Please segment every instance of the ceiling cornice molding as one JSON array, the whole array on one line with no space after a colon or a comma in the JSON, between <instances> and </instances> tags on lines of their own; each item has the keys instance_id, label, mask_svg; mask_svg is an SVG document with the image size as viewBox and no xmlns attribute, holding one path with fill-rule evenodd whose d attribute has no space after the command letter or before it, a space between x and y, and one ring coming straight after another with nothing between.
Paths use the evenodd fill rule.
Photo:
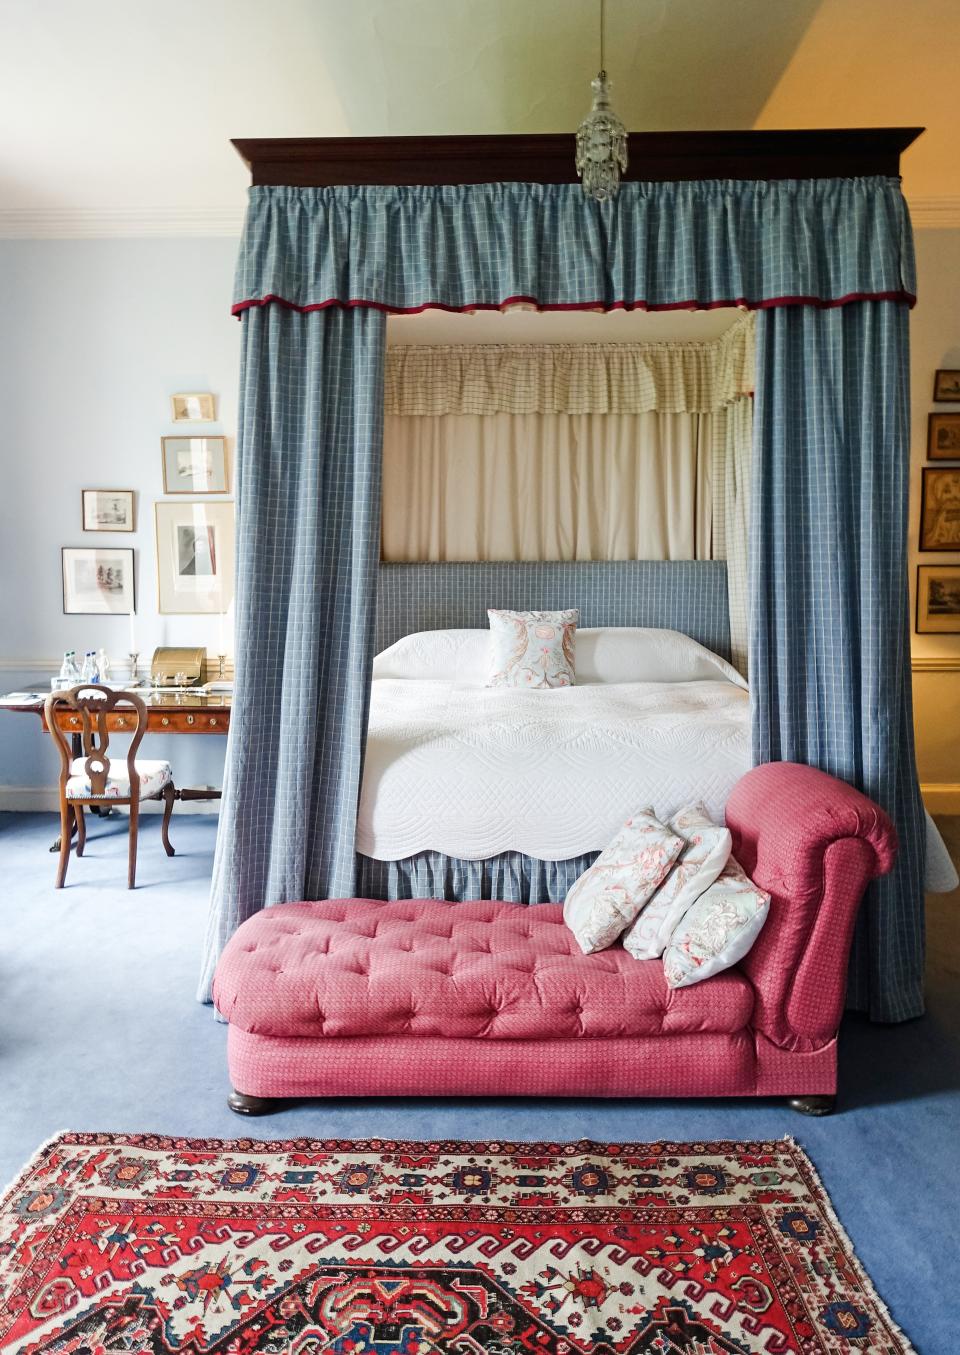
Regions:
<instances>
[{"instance_id":1,"label":"ceiling cornice molding","mask_svg":"<svg viewBox=\"0 0 960 1355\"><path fill-rule=\"evenodd\" d=\"M918 229L953 229L960 228L960 196L948 195L925 197L913 197L908 195L908 203L913 226Z\"/></svg>"},{"instance_id":2,"label":"ceiling cornice molding","mask_svg":"<svg viewBox=\"0 0 960 1355\"><path fill-rule=\"evenodd\" d=\"M244 206L242 202L235 206L195 208L176 208L160 207L85 209L0 208L0 239L84 239L93 238L222 237L237 238L243 224Z\"/></svg>"},{"instance_id":3,"label":"ceiling cornice molding","mask_svg":"<svg viewBox=\"0 0 960 1355\"><path fill-rule=\"evenodd\" d=\"M242 228L245 207L242 203L235 206L192 208L157 207L86 209L0 208L0 239L183 238L238 238ZM916 229L960 229L960 195L908 197L912 222Z\"/></svg>"}]
</instances>

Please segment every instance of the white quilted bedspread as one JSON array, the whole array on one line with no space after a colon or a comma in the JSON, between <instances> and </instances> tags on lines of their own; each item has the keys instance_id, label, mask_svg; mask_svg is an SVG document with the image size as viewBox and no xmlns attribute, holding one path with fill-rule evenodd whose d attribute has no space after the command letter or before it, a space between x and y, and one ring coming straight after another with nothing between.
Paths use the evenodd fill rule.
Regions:
<instances>
[{"instance_id":1,"label":"white quilted bedspread","mask_svg":"<svg viewBox=\"0 0 960 1355\"><path fill-rule=\"evenodd\" d=\"M714 821L721 822L728 793L750 765L749 695L730 680L593 684L553 690L491 689L438 680L379 678L374 681L358 829L358 851L371 857L393 861L428 849L463 859L480 859L513 850L544 860L561 860L604 848L630 813L649 805L662 820L693 801L702 800Z\"/></svg>"}]
</instances>

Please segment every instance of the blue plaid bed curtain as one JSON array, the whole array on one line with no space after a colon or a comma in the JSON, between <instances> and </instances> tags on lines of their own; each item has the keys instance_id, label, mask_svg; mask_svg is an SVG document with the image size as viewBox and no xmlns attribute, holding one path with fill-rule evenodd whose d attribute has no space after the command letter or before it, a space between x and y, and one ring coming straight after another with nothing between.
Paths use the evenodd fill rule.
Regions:
<instances>
[{"instance_id":1,"label":"blue plaid bed curtain","mask_svg":"<svg viewBox=\"0 0 960 1355\"><path fill-rule=\"evenodd\" d=\"M373 652L377 566L379 558L384 314L372 309L304 314L280 306L253 310L244 317L236 481L237 512L236 680L200 992L208 1001L215 963L225 943L240 923L267 904L306 897L348 896L354 893L354 835Z\"/></svg>"},{"instance_id":2,"label":"blue plaid bed curtain","mask_svg":"<svg viewBox=\"0 0 960 1355\"><path fill-rule=\"evenodd\" d=\"M767 310L758 317L752 520L750 545L752 613L751 680L754 702L754 760L791 760L813 764L859 786L889 811L899 827L900 851L893 873L873 885L859 916L851 963L848 1003L885 1022L906 1019L922 1012L924 819L915 770L911 697L906 549L909 453L908 312L903 305L867 300L828 310L801 306Z\"/></svg>"},{"instance_id":3,"label":"blue plaid bed curtain","mask_svg":"<svg viewBox=\"0 0 960 1355\"><path fill-rule=\"evenodd\" d=\"M378 555L384 311L490 308L525 299L544 309L747 307L762 310L755 442L751 665L757 757L806 759L857 782L895 815L903 846L896 876L880 885L862 916L852 975L852 1000L881 1019L901 1019L921 1010L923 836L910 733L905 570L907 310L914 292L911 233L898 180L864 179L623 185L612 203L586 200L578 185L493 184L443 187L253 188L240 252L234 308L244 327L238 470L237 680L200 997L206 1000L219 950L238 924L267 903L353 893L356 812L368 699Z\"/></svg>"}]
</instances>

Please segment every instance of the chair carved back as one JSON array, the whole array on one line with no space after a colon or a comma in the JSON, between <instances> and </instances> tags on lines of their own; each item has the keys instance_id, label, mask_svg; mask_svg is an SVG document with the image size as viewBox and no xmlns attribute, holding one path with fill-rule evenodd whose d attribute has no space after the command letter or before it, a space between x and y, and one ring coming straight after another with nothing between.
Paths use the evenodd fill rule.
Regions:
<instances>
[{"instance_id":1,"label":"chair carved back","mask_svg":"<svg viewBox=\"0 0 960 1355\"><path fill-rule=\"evenodd\" d=\"M143 700L132 692L113 690L99 684L87 683L65 691L53 692L45 701L44 712L46 726L56 742L61 761L60 784L63 794L70 774L72 759L71 736L57 724L57 712L71 711L79 715L81 724L76 731L81 737L84 767L94 797L103 796L110 772L108 716L120 709L131 709L135 714L135 721L131 718L132 737L126 759L130 796L139 798L139 782L135 769L136 755L146 729L147 708Z\"/></svg>"}]
</instances>

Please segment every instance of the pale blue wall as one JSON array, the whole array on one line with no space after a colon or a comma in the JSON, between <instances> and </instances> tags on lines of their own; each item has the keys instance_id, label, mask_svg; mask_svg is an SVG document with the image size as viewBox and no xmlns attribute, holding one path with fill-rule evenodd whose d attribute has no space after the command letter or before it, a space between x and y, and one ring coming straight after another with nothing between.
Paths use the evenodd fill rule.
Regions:
<instances>
[{"instance_id":1,"label":"pale blue wall","mask_svg":"<svg viewBox=\"0 0 960 1355\"><path fill-rule=\"evenodd\" d=\"M129 650L128 618L62 616L60 547L105 543L136 548L137 646L147 658L158 643L217 645L217 622L201 617L159 617L156 602L154 504L162 495L160 436L184 430L169 423L169 393L179 390L210 390L218 395L220 423L214 430L226 433L233 463L240 325L229 314L236 239L155 239L145 240L0 241L0 663L0 688L11 691L37 676L28 661L57 658L64 648L104 647L118 657ZM56 759L36 720L0 710L0 805L11 808L8 787L51 786ZM151 736L144 755L170 758L180 784L221 784L224 739ZM80 490L86 486L137 490L137 531L129 537L82 532Z\"/></svg>"}]
</instances>

